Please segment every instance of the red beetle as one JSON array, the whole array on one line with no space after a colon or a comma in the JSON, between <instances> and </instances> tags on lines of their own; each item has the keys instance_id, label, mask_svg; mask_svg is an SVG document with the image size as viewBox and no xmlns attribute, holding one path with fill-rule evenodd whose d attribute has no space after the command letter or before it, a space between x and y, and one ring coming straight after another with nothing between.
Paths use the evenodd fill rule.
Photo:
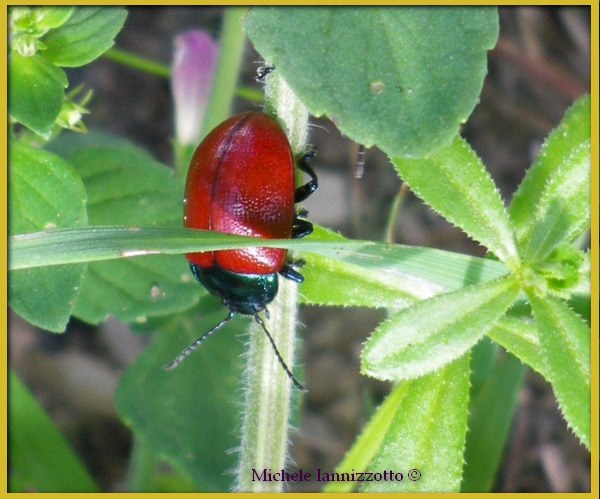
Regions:
<instances>
[{"instance_id":1,"label":"red beetle","mask_svg":"<svg viewBox=\"0 0 600 499\"><path fill-rule=\"evenodd\" d=\"M215 128L197 148L191 162L186 183L184 227L272 239L300 238L312 232L312 223L300 218L305 212L296 213L294 204L307 198L318 187L317 176L307 162L314 156L312 152L305 154L298 163L298 167L312 178L308 183L295 189L294 171L295 161L286 135L274 119L261 112L246 112L230 118ZM287 259L287 249L258 247L187 254L193 274L212 294L219 296L230 311L228 317L206 333L178 356L166 369L173 369L206 339L232 318L234 312L253 316L266 332L282 365L296 386L300 387L281 358L272 338L258 315L274 298L278 289L278 273L291 280L302 282L303 278Z\"/></svg>"}]
</instances>

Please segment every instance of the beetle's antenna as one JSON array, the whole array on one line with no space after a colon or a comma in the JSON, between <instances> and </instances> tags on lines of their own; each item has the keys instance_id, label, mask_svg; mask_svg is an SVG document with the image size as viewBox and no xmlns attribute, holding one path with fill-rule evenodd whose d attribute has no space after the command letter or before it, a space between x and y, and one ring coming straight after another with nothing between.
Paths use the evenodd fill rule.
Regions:
<instances>
[{"instance_id":1,"label":"beetle's antenna","mask_svg":"<svg viewBox=\"0 0 600 499\"><path fill-rule=\"evenodd\" d=\"M258 315L259 314L254 314L255 321L260 325L266 334L280 363L287 375L290 380L298 390L306 392L308 391L299 383L290 370L287 365L282 358L273 339L271 335L267 329L263 321Z\"/></svg>"},{"instance_id":2,"label":"beetle's antenna","mask_svg":"<svg viewBox=\"0 0 600 499\"><path fill-rule=\"evenodd\" d=\"M184 350L170 363L163 366L163 370L169 371L177 367L195 350L209 337L215 333L230 320L231 320L233 316L233 312L229 312L228 316L223 320L217 324L212 328L195 341Z\"/></svg>"}]
</instances>

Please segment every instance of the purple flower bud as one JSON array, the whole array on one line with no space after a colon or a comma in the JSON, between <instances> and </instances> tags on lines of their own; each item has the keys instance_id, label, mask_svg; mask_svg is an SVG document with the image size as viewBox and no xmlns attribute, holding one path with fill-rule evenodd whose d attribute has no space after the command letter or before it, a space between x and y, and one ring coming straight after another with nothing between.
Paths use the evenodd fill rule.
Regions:
<instances>
[{"instance_id":1,"label":"purple flower bud","mask_svg":"<svg viewBox=\"0 0 600 499\"><path fill-rule=\"evenodd\" d=\"M175 106L176 137L179 143L186 145L195 145L199 143L205 114L211 92L218 54L218 46L207 33L197 30L184 33L176 37L173 67L172 72L172 88Z\"/></svg>"}]
</instances>

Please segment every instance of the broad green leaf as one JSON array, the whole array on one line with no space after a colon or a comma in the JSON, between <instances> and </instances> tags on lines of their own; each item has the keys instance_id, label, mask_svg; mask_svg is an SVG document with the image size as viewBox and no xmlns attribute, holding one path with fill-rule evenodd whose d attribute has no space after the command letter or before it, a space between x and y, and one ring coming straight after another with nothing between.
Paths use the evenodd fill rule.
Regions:
<instances>
[{"instance_id":1,"label":"broad green leaf","mask_svg":"<svg viewBox=\"0 0 600 499\"><path fill-rule=\"evenodd\" d=\"M60 7L41 7L37 9L41 12L41 18L37 22L38 27L45 29L53 29L58 27L65 23L73 13L75 7L70 6L68 7L58 6Z\"/></svg>"},{"instance_id":2,"label":"broad green leaf","mask_svg":"<svg viewBox=\"0 0 600 499\"><path fill-rule=\"evenodd\" d=\"M76 227L86 225L87 217L85 205L86 195L82 181L73 167L61 158L50 153L14 142L10 148L9 224L11 233L30 233L44 229L51 230L62 227ZM63 332L75 305L87 264L76 264L19 270L11 272L9 282L9 302L14 311L34 325L55 332Z\"/></svg>"},{"instance_id":3,"label":"broad green leaf","mask_svg":"<svg viewBox=\"0 0 600 499\"><path fill-rule=\"evenodd\" d=\"M394 315L378 327L366 343L362 353L362 372L379 379L396 381L415 378L435 371L466 353L471 347L477 343L514 302L519 292L519 285L512 278L508 277L436 296L428 300L420 302Z\"/></svg>"},{"instance_id":4,"label":"broad green leaf","mask_svg":"<svg viewBox=\"0 0 600 499\"><path fill-rule=\"evenodd\" d=\"M415 381L408 381L397 385L380 406L354 444L335 471L339 473L350 473L357 470L368 470L370 463L379 451L384 441L387 432L404 398ZM335 492L351 492L360 484L350 481L335 481L328 484L323 491L328 493Z\"/></svg>"},{"instance_id":5,"label":"broad green leaf","mask_svg":"<svg viewBox=\"0 0 600 499\"><path fill-rule=\"evenodd\" d=\"M243 344L239 336L240 329L245 323L245 319L237 318L204 344L178 367L170 372L161 368L174 359L180 352L212 326L224 318L226 311L213 298L207 299L213 306L213 312L207 313L207 307L196 308L184 314L154 320L161 333L154 342L125 373L117 390L117 406L122 418L133 430L141 441L178 470L194 480L200 491L228 491L234 476L230 473L236 462L236 456L230 452L239 444L236 432L242 393L239 386L241 372Z\"/></svg>"},{"instance_id":6,"label":"broad green leaf","mask_svg":"<svg viewBox=\"0 0 600 499\"><path fill-rule=\"evenodd\" d=\"M72 67L78 67L89 63L101 55L113 45L115 37L124 24L128 12L122 7L79 7L68 20L58 28L49 32L42 40L47 47L43 54L45 58L57 66Z\"/></svg>"},{"instance_id":7,"label":"broad green leaf","mask_svg":"<svg viewBox=\"0 0 600 499\"><path fill-rule=\"evenodd\" d=\"M517 253L513 231L500 195L484 165L473 150L465 140L457 136L452 143L428 158L416 160L397 158L393 158L393 164L402 178L420 198L450 222L463 230L472 238L483 245L502 261L508 265L516 259Z\"/></svg>"},{"instance_id":8,"label":"broad green leaf","mask_svg":"<svg viewBox=\"0 0 600 499\"><path fill-rule=\"evenodd\" d=\"M590 225L590 96L578 100L566 114L562 122L549 136L535 162L529 170L513 199L510 208L510 216L514 224L519 244L526 258L540 260L549 254L555 247L564 242L571 242Z\"/></svg>"},{"instance_id":9,"label":"broad green leaf","mask_svg":"<svg viewBox=\"0 0 600 499\"><path fill-rule=\"evenodd\" d=\"M8 74L9 78L9 95L8 100L10 117L41 135L46 135L51 131L61 109L64 95L64 89L68 84L66 75L62 69L51 64L38 55L24 57L13 51L9 58Z\"/></svg>"},{"instance_id":10,"label":"broad green leaf","mask_svg":"<svg viewBox=\"0 0 600 499\"><path fill-rule=\"evenodd\" d=\"M181 186L166 167L149 159L147 155L121 149L86 149L74 154L73 162L82 177L88 193L88 211L90 224L108 224L172 226L180 226L182 217L182 198ZM90 263L74 314L86 322L98 323L111 314L126 322L144 320L147 315L159 315L187 309L196 302L200 288L194 281L184 257L161 255L142 258Z\"/></svg>"},{"instance_id":11,"label":"broad green leaf","mask_svg":"<svg viewBox=\"0 0 600 499\"><path fill-rule=\"evenodd\" d=\"M591 368L590 330L583 320L562 301L548 295L542 299L531 293L529 296L533 312L537 322L542 352L545 357L549 374L549 380L553 387L554 392L564 417L577 436L589 450L591 442L590 428L591 406L590 378Z\"/></svg>"},{"instance_id":12,"label":"broad green leaf","mask_svg":"<svg viewBox=\"0 0 600 499\"><path fill-rule=\"evenodd\" d=\"M88 323L97 324L112 315L125 322L143 322L149 316L166 314L185 310L194 304L203 288L194 280L187 263L183 257L151 256L150 257L116 261L91 263L82 285L80 294L73 314Z\"/></svg>"},{"instance_id":13,"label":"broad green leaf","mask_svg":"<svg viewBox=\"0 0 600 499\"><path fill-rule=\"evenodd\" d=\"M103 130L97 129L90 129L87 133L67 134L63 133L54 138L45 148L65 158L70 161L76 153L84 149L115 149L122 150L126 153L133 153L140 157L144 157L153 162L153 157L147 150L122 136L114 135Z\"/></svg>"},{"instance_id":14,"label":"broad green leaf","mask_svg":"<svg viewBox=\"0 0 600 499\"><path fill-rule=\"evenodd\" d=\"M345 135L368 147L376 145L392 157L403 156L417 157L432 153L448 143L471 113L477 101L486 72L487 51L494 47L498 34L497 12L494 8L392 7L364 7L264 7L252 9L245 19L244 26L255 48L269 64L273 64L307 108L314 116L329 115Z\"/></svg>"},{"instance_id":15,"label":"broad green leaf","mask_svg":"<svg viewBox=\"0 0 600 499\"><path fill-rule=\"evenodd\" d=\"M516 357L502 352L488 340L484 340L474 347L471 360L472 378L469 407L468 430L464 457L465 463L460 492L490 492L494 484L497 472L510 430L526 368Z\"/></svg>"},{"instance_id":16,"label":"broad green leaf","mask_svg":"<svg viewBox=\"0 0 600 499\"><path fill-rule=\"evenodd\" d=\"M467 412L469 388L469 359L466 355L437 372L410 382L409 388L397 409L381 446L366 470L376 472L392 469L404 473L403 481L385 481L365 483L361 490L365 492L458 492L460 485L467 424Z\"/></svg>"},{"instance_id":17,"label":"broad green leaf","mask_svg":"<svg viewBox=\"0 0 600 499\"><path fill-rule=\"evenodd\" d=\"M8 414L10 421L8 437L8 457L10 465L9 476L9 492L98 492L98 487L61 433L16 374L9 371L9 383Z\"/></svg>"},{"instance_id":18,"label":"broad green leaf","mask_svg":"<svg viewBox=\"0 0 600 499\"><path fill-rule=\"evenodd\" d=\"M549 372L545 358L541 350L539 337L536 322L532 319L523 319L506 316L496 322L492 328L488 333L489 338L500 345L527 365L540 374L546 379L549 379Z\"/></svg>"}]
</instances>

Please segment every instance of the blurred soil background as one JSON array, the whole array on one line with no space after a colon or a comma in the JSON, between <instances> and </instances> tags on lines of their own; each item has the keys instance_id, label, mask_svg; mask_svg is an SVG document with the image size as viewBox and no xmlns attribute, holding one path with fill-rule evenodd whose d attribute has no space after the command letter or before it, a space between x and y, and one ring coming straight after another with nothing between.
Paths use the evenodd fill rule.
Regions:
<instances>
[{"instance_id":1,"label":"blurred soil background","mask_svg":"<svg viewBox=\"0 0 600 499\"><path fill-rule=\"evenodd\" d=\"M545 138L577 97L590 90L590 16L588 7L506 7L500 9L501 35L497 48L489 54L489 72L480 101L464 129L464 135L485 162L507 203ZM10 318L10 362L35 393L106 491L123 491L131 442L130 433L117 418L113 396L121 372L142 350L147 339L130 333L126 326L111 320L97 329L74 320L65 335L53 335L37 330L11 313ZM359 375L359 354L363 341L384 316L382 311L307 307L301 311L303 344L300 353L309 390L302 404L298 426L292 437L292 458L297 468L333 470L355 439L376 404L382 400L391 387ZM577 492L590 491L590 457L564 423L549 386L540 376L530 371L523 387L509 441L493 491L502 492ZM312 220L353 238L383 240L391 205L402 184L380 151L367 150L364 176L355 179L357 145L340 135L331 122L314 118L311 140L319 152L314 162L320 179L320 190L306 204ZM69 72L73 87L80 81L96 92L86 122L90 129L101 128L140 144L166 164L173 164L170 139L174 133L169 81L135 71L103 58L77 72ZM187 30L202 28L217 37L223 9L214 7L132 8L115 47L170 65L174 36ZM482 256L485 251L409 194L393 231L395 242L438 248ZM241 84L261 89L254 79L260 59L248 43ZM318 482L294 484L293 491L317 491ZM256 104L238 99L234 111L256 108Z\"/></svg>"}]
</instances>

